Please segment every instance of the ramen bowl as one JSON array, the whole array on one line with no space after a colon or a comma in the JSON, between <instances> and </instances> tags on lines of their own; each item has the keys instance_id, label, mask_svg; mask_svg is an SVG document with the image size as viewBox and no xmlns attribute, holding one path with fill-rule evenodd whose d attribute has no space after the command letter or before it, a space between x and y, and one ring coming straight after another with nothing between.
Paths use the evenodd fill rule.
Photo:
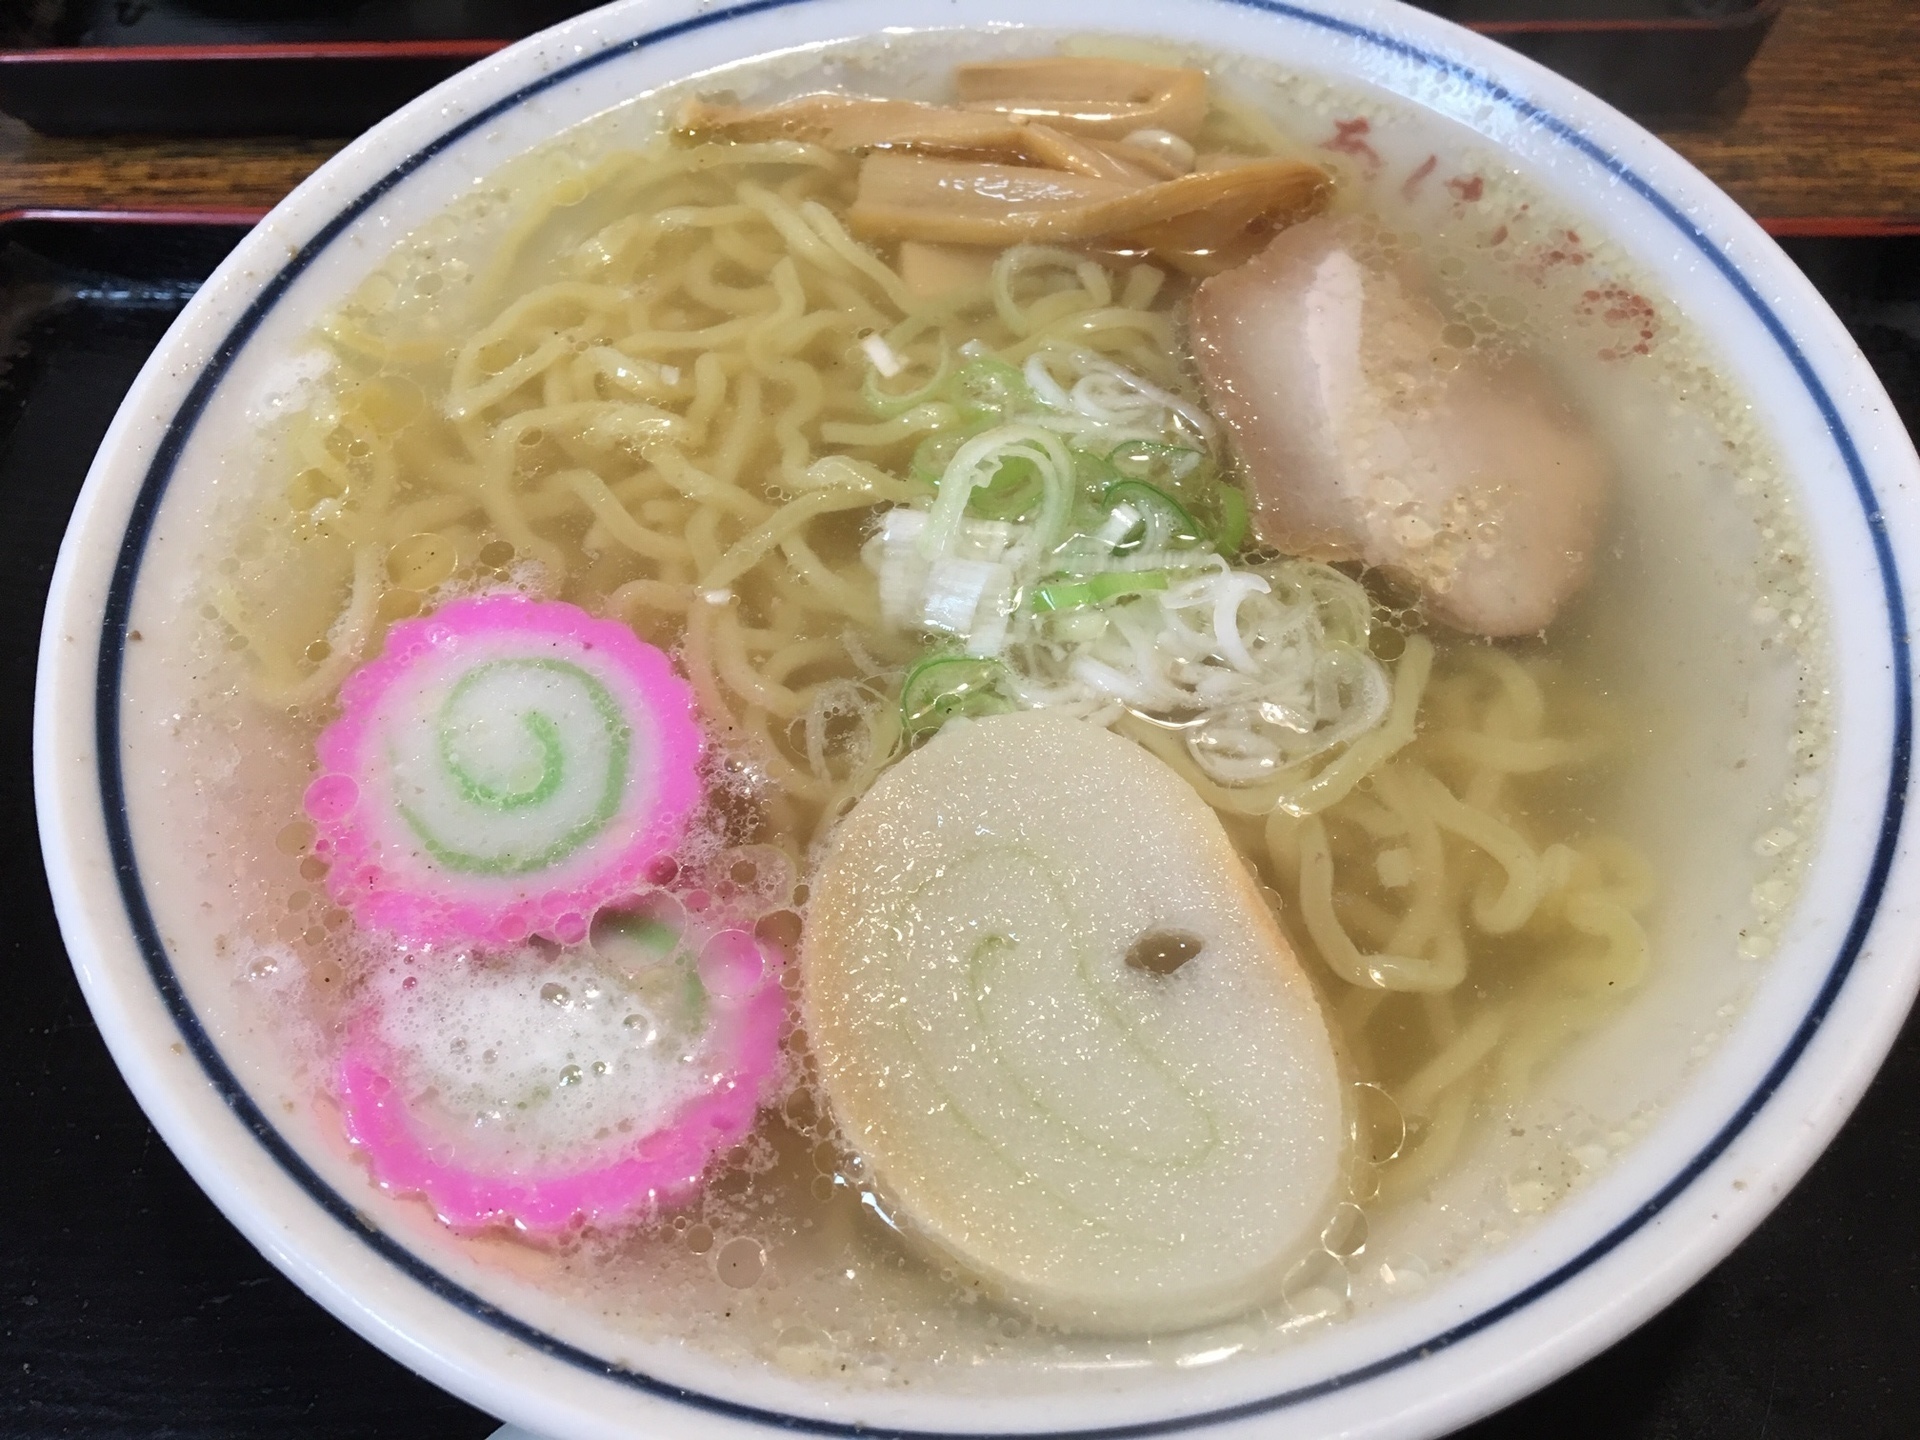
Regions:
<instances>
[{"instance_id":1,"label":"ramen bowl","mask_svg":"<svg viewBox=\"0 0 1920 1440\"><path fill-rule=\"evenodd\" d=\"M47 865L66 941L99 1027L141 1105L201 1186L261 1251L341 1321L423 1375L489 1412L546 1436L1245 1434L1431 1437L1492 1411L1591 1357L1674 1298L1755 1227L1835 1133L1890 1044L1920 976L1914 847L1905 829L1912 715L1904 580L1920 557L1920 464L1868 365L1808 282L1738 208L1660 142L1577 88L1491 43L1397 3L1065 0L1048 15L1048 34L1114 36L1289 70L1338 95L1326 140L1349 159L1455 184L1460 205L1478 203L1481 180L1393 146L1391 123L1361 124L1350 98L1429 121L1473 155L1491 156L1570 216L1590 217L1678 322L1777 463L1807 578L1789 593L1733 574L1714 604L1755 624L1801 626L1818 692L1792 703L1740 659L1754 646L1689 645L1668 575L1750 565L1753 484L1702 463L1690 513L1635 499L1650 576L1612 627L1636 645L1622 664L1690 681L1708 696L1668 763L1633 782L1726 813L1722 870L1672 870L1677 897L1653 928L1665 976L1555 1065L1530 1114L1554 1145L1472 1151L1435 1202L1452 1227L1442 1239L1381 1226L1357 1255L1368 1281L1344 1318L1227 1326L1196 1342L1057 1348L994 1364L805 1366L693 1345L666 1328L623 1332L530 1282L511 1252L458 1245L420 1213L383 1203L242 1004L212 916L219 863L179 821L202 780L169 740L186 653L168 638L198 597L197 538L259 468L255 436L305 383L304 339L390 251L519 155L634 97L761 55L803 76L818 46L898 40L899 8L864 0L763 0L732 6L629 0L538 35L454 78L348 146L268 216L208 281L142 372L99 452L64 543L43 632L36 713L37 794ZM931 16L958 48L1031 45L1024 13L997 0L956 0ZM1764 937L1743 947L1754 841L1802 856L1791 886L1771 893ZM1791 797L1804 832L1783 842L1765 823L1775 795Z\"/></svg>"}]
</instances>

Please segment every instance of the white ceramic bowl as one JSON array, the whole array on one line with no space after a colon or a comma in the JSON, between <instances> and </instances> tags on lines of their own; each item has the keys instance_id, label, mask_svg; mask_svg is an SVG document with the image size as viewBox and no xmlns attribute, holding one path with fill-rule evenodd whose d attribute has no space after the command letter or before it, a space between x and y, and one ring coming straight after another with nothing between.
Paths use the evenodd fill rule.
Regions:
<instances>
[{"instance_id":1,"label":"white ceramic bowl","mask_svg":"<svg viewBox=\"0 0 1920 1440\"><path fill-rule=\"evenodd\" d=\"M1308 1342L1230 1364L1094 1377L1027 1398L922 1388L845 1392L665 1346L597 1349L554 1313L416 1235L363 1224L364 1179L308 1143L238 1053L232 1018L191 983L168 856L143 838L141 768L153 716L127 709L121 686L131 619L161 618L176 597L163 563L217 474L210 439L240 420L272 363L401 236L507 158L634 93L754 54L921 21L950 27L1026 23L1031 8L1001 0L958 0L912 12L886 0L628 0L529 40L455 78L350 145L264 220L200 292L139 377L97 458L63 548L42 639L36 734L37 792L47 864L66 940L100 1029L146 1112L198 1181L247 1236L324 1307L404 1363L488 1411L553 1437L873 1433L1435 1435L1489 1412L1589 1357L1674 1297L1749 1232L1832 1136L1891 1042L1920 973L1914 847L1903 826L1912 728L1903 576L1920 568L1920 467L1874 375L1812 288L1750 220L1688 165L1631 122L1531 62L1391 0L1054 0L1049 29L1153 34L1363 81L1429 106L1499 146L1544 190L1604 219L1619 243L1673 295L1773 431L1811 536L1835 635L1831 801L1802 897L1748 1008L1619 1163L1509 1245L1419 1296L1326 1329Z\"/></svg>"}]
</instances>

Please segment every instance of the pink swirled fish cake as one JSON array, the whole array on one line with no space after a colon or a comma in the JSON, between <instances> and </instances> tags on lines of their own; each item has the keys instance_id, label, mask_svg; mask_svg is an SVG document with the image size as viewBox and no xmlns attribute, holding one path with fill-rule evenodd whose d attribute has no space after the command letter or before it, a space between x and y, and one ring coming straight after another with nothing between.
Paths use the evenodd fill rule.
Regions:
<instances>
[{"instance_id":1,"label":"pink swirled fish cake","mask_svg":"<svg viewBox=\"0 0 1920 1440\"><path fill-rule=\"evenodd\" d=\"M377 1183L394 1194L423 1196L444 1224L464 1233L499 1226L544 1239L581 1225L616 1224L696 1191L716 1157L745 1138L777 1070L785 1005L778 975L782 957L744 930L691 920L672 896L655 893L597 916L588 942L559 952L531 943L497 955L473 950L425 964L402 952L374 976L335 1075L347 1138L364 1154Z\"/></svg>"},{"instance_id":2,"label":"pink swirled fish cake","mask_svg":"<svg viewBox=\"0 0 1920 1440\"><path fill-rule=\"evenodd\" d=\"M362 924L418 944L513 943L539 933L566 944L582 940L596 908L636 888L649 863L678 843L699 794L697 769L702 747L690 691L663 655L617 623L596 620L574 606L499 595L454 602L430 616L395 626L380 657L351 675L340 693L341 716L317 741L321 773L306 790L305 807L321 832L314 850L330 862L329 893Z\"/></svg>"}]
</instances>

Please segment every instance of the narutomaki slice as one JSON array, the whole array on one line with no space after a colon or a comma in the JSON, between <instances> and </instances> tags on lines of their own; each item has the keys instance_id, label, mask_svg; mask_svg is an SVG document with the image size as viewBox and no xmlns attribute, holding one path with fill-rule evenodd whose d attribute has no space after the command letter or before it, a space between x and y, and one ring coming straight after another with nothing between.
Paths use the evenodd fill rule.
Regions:
<instances>
[{"instance_id":1,"label":"narutomaki slice","mask_svg":"<svg viewBox=\"0 0 1920 1440\"><path fill-rule=\"evenodd\" d=\"M613 1225L647 1215L696 1191L719 1155L745 1138L780 1064L779 1033L786 1011L779 975L783 956L742 928L703 926L669 896L656 892L599 913L588 942L554 954L531 944L507 952L397 957L369 978L334 1079L343 1127L383 1190L425 1198L443 1224L465 1234L498 1227L545 1240L587 1225Z\"/></svg>"},{"instance_id":2,"label":"narutomaki slice","mask_svg":"<svg viewBox=\"0 0 1920 1440\"><path fill-rule=\"evenodd\" d=\"M305 792L305 809L320 830L314 852L329 863L328 893L363 925L422 945L512 944L539 933L566 945L582 938L595 909L634 890L650 862L677 845L701 792L697 770L704 742L694 719L693 692L663 654L618 622L595 619L574 606L504 594L461 600L393 628L379 657L350 675L339 693L340 716L315 742L320 773Z\"/></svg>"}]
</instances>

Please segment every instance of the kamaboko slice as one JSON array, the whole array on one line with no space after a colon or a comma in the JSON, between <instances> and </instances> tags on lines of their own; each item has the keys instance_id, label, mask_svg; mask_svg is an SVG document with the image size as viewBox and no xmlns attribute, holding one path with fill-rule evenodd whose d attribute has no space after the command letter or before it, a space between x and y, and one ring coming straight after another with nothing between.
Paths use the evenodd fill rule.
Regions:
<instances>
[{"instance_id":1,"label":"kamaboko slice","mask_svg":"<svg viewBox=\"0 0 1920 1440\"><path fill-rule=\"evenodd\" d=\"M951 1257L1004 1297L1064 1326L1117 1333L1173 1329L1232 1314L1273 1296L1317 1241L1343 1191L1347 1130L1341 1069L1315 994L1213 813L1169 767L1131 742L1073 718L1032 711L952 724L881 779L838 828L817 878L801 948L805 1025L835 1117L905 1232Z\"/></svg>"},{"instance_id":2,"label":"kamaboko slice","mask_svg":"<svg viewBox=\"0 0 1920 1440\"><path fill-rule=\"evenodd\" d=\"M716 1156L745 1138L776 1070L785 1005L778 975L782 958L743 929L690 925L672 897L656 894L595 918L590 943L560 951L538 945L412 960L400 954L373 975L365 1005L353 1018L334 1084L346 1132L383 1190L426 1199L443 1223L465 1234L496 1226L544 1239L587 1225L614 1226L684 1197L700 1186Z\"/></svg>"},{"instance_id":3,"label":"kamaboko slice","mask_svg":"<svg viewBox=\"0 0 1920 1440\"><path fill-rule=\"evenodd\" d=\"M422 945L511 944L539 933L566 944L580 940L597 908L638 888L649 863L678 844L699 794L700 733L693 719L693 694L662 653L616 622L595 619L574 606L498 595L454 602L426 617L394 626L380 657L350 675L339 694L340 718L318 738L320 773L305 793L305 808L318 827L315 851L330 862L328 892L362 924Z\"/></svg>"}]
</instances>

